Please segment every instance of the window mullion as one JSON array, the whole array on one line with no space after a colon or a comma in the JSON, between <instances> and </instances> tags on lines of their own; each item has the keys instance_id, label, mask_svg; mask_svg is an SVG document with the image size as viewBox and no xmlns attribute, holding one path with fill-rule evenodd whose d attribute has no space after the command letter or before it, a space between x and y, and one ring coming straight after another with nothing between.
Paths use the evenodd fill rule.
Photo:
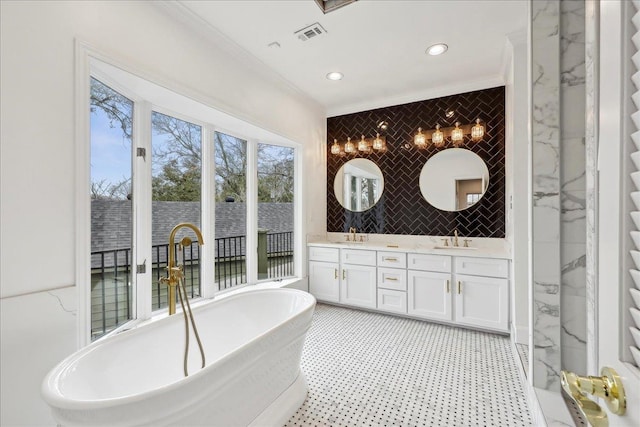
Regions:
<instances>
[{"instance_id":1,"label":"window mullion","mask_svg":"<svg viewBox=\"0 0 640 427\"><path fill-rule=\"evenodd\" d=\"M135 311L134 318L141 320L150 318L152 312L151 305L153 263L151 246L152 242L151 167L151 105L148 101L135 102L134 108L133 129L133 201L134 235L133 244L134 249L133 260L134 272L138 264L145 264L145 271L135 275L133 298L133 306ZM144 156L137 156L137 148L144 148Z\"/></svg>"},{"instance_id":2,"label":"window mullion","mask_svg":"<svg viewBox=\"0 0 640 427\"><path fill-rule=\"evenodd\" d=\"M246 200L247 214L246 230L247 234L246 241L246 255L247 283L254 284L257 282L258 256L257 252L258 244L258 178L257 174L258 168L257 163L258 151L257 153L258 142L255 140L247 140L247 159Z\"/></svg>"},{"instance_id":3,"label":"window mullion","mask_svg":"<svg viewBox=\"0 0 640 427\"><path fill-rule=\"evenodd\" d=\"M214 279L215 245L215 171L214 134L215 130L211 125L206 125L202 127L202 177L201 183L202 205L201 231L204 237L204 244L200 249L200 266L202 277L201 283L202 295L205 298L212 298L218 290Z\"/></svg>"}]
</instances>

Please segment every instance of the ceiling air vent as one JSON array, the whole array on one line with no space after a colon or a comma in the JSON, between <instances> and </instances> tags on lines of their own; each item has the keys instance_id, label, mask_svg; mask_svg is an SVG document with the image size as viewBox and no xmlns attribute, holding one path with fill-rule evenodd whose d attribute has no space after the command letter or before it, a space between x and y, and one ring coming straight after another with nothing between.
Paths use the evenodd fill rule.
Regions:
<instances>
[{"instance_id":1,"label":"ceiling air vent","mask_svg":"<svg viewBox=\"0 0 640 427\"><path fill-rule=\"evenodd\" d=\"M317 22L293 33L301 40L305 41L323 34L327 33L325 29Z\"/></svg>"}]
</instances>

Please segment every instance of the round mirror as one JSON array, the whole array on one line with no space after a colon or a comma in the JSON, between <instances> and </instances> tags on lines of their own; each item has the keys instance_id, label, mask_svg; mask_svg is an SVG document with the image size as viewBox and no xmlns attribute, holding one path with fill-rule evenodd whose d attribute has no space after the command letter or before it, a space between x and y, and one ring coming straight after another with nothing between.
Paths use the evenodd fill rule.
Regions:
<instances>
[{"instance_id":1,"label":"round mirror","mask_svg":"<svg viewBox=\"0 0 640 427\"><path fill-rule=\"evenodd\" d=\"M419 184L422 195L432 206L445 211L459 211L469 208L481 199L488 187L489 181L489 174L488 169L483 160L476 154L466 149L458 148L451 148L440 152L430 158L425 164L421 171Z\"/></svg>"},{"instance_id":2,"label":"round mirror","mask_svg":"<svg viewBox=\"0 0 640 427\"><path fill-rule=\"evenodd\" d=\"M368 210L375 205L382 195L384 187L384 182L382 173L378 166L370 160L361 158L351 160L346 163L339 169L334 181L334 192L338 201L344 208L354 212L360 212Z\"/></svg>"}]
</instances>

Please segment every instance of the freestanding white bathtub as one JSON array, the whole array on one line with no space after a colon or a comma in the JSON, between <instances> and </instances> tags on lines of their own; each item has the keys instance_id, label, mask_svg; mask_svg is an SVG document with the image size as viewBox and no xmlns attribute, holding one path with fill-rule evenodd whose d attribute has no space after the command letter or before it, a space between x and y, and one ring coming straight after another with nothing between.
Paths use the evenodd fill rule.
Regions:
<instances>
[{"instance_id":1,"label":"freestanding white bathtub","mask_svg":"<svg viewBox=\"0 0 640 427\"><path fill-rule=\"evenodd\" d=\"M305 292L292 289L272 289L245 292L196 307L193 312L206 354L206 366L201 368L200 355L194 338L190 340L189 377L183 375L184 321L181 313L104 339L90 345L70 356L54 368L43 381L42 392L44 399L52 408L54 418L64 426L202 425L213 426L283 425L304 401L307 393L307 384L299 365L306 332L310 327L316 298Z\"/></svg>"}]
</instances>

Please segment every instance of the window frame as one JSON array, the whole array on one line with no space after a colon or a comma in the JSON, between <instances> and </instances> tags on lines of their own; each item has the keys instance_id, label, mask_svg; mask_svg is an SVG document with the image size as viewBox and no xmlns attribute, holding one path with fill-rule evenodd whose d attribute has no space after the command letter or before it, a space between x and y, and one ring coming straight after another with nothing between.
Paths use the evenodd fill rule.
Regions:
<instances>
[{"instance_id":1,"label":"window frame","mask_svg":"<svg viewBox=\"0 0 640 427\"><path fill-rule=\"evenodd\" d=\"M202 246L201 281L201 297L192 299L194 303L212 298L217 295L260 283L272 281L274 279L257 280L258 181L257 176L257 157L258 143L294 148L294 165L293 278L300 279L303 271L301 250L305 249L302 239L302 198L300 181L303 177L300 168L303 151L303 145L282 137L268 138L251 136L251 129L258 129L262 133L272 133L205 104L195 99L191 100L214 112L228 116L239 123L239 129L232 129L179 112L173 108L155 103L121 84L114 78L94 65L93 60L116 68L156 86L167 89L177 96L187 98L175 85L154 83L160 80L143 73L137 73L125 64L96 51L81 41L76 40L75 112L76 116L75 139L76 161L76 286L78 294L78 326L77 343L78 349L91 343L91 280L90 261L91 240L90 200L89 193L91 172L90 159L91 148L90 127L90 78L94 77L134 102L131 145L132 153L132 176L134 199L132 216L133 220L132 241L132 271L146 259L149 267L152 259L151 234L152 193L151 188L151 140L152 136L151 115L154 111L201 126L202 137L201 228L206 243ZM214 245L206 242L214 238L215 226L215 197L205 197L215 190L215 147L213 143L214 132L222 132L247 141L247 216L246 255L247 283L227 289L220 290L214 281ZM151 310L152 269L148 267L146 273L132 274L132 319L124 323L97 340L131 328L142 322L167 316L166 309ZM146 159L136 156L136 148L145 148L147 153ZM255 254L247 248L255 248Z\"/></svg>"}]
</instances>

